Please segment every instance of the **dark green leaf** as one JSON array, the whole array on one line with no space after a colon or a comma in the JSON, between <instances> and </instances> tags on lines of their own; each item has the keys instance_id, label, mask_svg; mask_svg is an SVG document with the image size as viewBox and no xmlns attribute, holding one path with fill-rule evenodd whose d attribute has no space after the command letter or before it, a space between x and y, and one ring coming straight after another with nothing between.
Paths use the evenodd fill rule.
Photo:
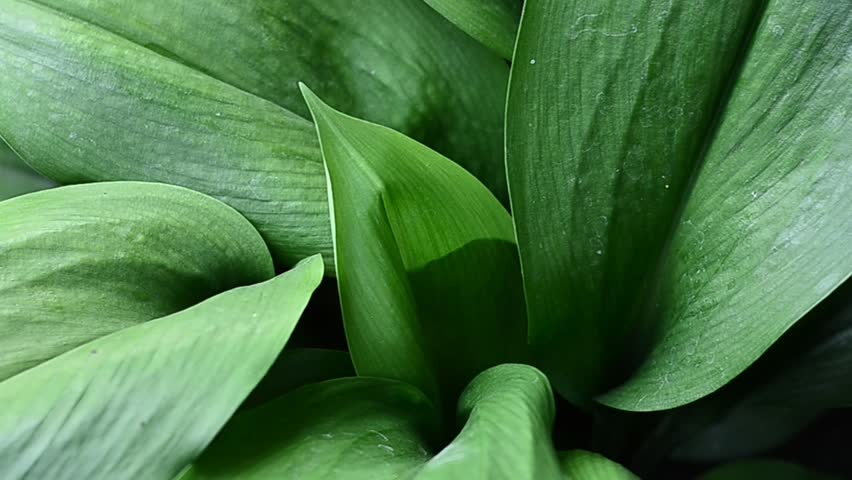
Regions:
<instances>
[{"instance_id":1,"label":"dark green leaf","mask_svg":"<svg viewBox=\"0 0 852 480\"><path fill-rule=\"evenodd\" d=\"M629 376L631 365L641 365L627 383L600 400L609 405L628 410L666 409L690 402L719 388L756 360L781 334L852 272L852 253L843 247L852 235L852 170L849 165L852 99L845 87L852 78L848 52L852 43L850 5L827 0L801 5L787 2L721 1L694 6L691 2L660 0L591 2L538 0L526 2L513 68L507 119L508 167L530 319L530 338L535 352L561 392L580 403Z\"/></svg>"},{"instance_id":2,"label":"dark green leaf","mask_svg":"<svg viewBox=\"0 0 852 480\"><path fill-rule=\"evenodd\" d=\"M268 279L273 275L272 261L264 243L252 226L233 209L207 196L181 188L159 184L118 182L56 188L0 202L0 380L105 334L181 310L224 290Z\"/></svg>"},{"instance_id":3,"label":"dark green leaf","mask_svg":"<svg viewBox=\"0 0 852 480\"><path fill-rule=\"evenodd\" d=\"M529 0L526 4L513 65L507 113L507 166L529 310L530 342L558 391L580 403L618 379L643 327L639 322L641 304L674 215L713 118L713 109L720 100L726 76L733 70L737 52L755 14L757 1L724 0L697 6L686 0L568 0Z\"/></svg>"},{"instance_id":4,"label":"dark green leaf","mask_svg":"<svg viewBox=\"0 0 852 480\"><path fill-rule=\"evenodd\" d=\"M466 390L459 403L459 420L465 427L451 444L434 456L439 418L438 410L416 388L391 380L364 378L338 379L304 387L262 407L240 415L230 422L182 480L225 479L263 480L280 478L362 480L404 479L421 480L547 480L561 478L556 457L550 442L550 432L554 411L552 394L546 378L534 368L520 365L500 365L480 374Z\"/></svg>"},{"instance_id":5,"label":"dark green leaf","mask_svg":"<svg viewBox=\"0 0 852 480\"><path fill-rule=\"evenodd\" d=\"M522 358L525 326L517 253L509 214L483 185L452 161L393 130L350 117L333 110L304 87L306 101L314 114L329 180L337 274L348 341L358 374L398 379L417 386L444 406L452 405L463 387L478 373L490 366Z\"/></svg>"},{"instance_id":6,"label":"dark green leaf","mask_svg":"<svg viewBox=\"0 0 852 480\"><path fill-rule=\"evenodd\" d=\"M251 408L274 399L291 390L309 384L331 379L354 376L355 372L349 353L344 351L310 348L287 348L281 354L264 378L242 405L242 408Z\"/></svg>"},{"instance_id":7,"label":"dark green leaf","mask_svg":"<svg viewBox=\"0 0 852 480\"><path fill-rule=\"evenodd\" d=\"M317 256L304 261L293 270L263 284L231 290L184 311L103 337L0 383L0 478L11 480L27 478L61 480L133 478L170 480L200 453L267 370L285 343L323 273L322 260Z\"/></svg>"},{"instance_id":8,"label":"dark green leaf","mask_svg":"<svg viewBox=\"0 0 852 480\"><path fill-rule=\"evenodd\" d=\"M673 237L657 300L650 317L664 319L665 332L629 382L606 396L603 402L625 409L644 410L669 408L693 401L721 387L749 366L800 318L850 276L852 266L852 161L852 96L848 87L852 80L852 3L821 0L801 4L772 0L764 12L746 60Z\"/></svg>"},{"instance_id":9,"label":"dark green leaf","mask_svg":"<svg viewBox=\"0 0 852 480\"><path fill-rule=\"evenodd\" d=\"M794 464L775 460L747 460L720 467L702 476L698 480L750 480L761 479L784 480L838 480L840 478L816 472Z\"/></svg>"},{"instance_id":10,"label":"dark green leaf","mask_svg":"<svg viewBox=\"0 0 852 480\"><path fill-rule=\"evenodd\" d=\"M520 0L423 0L458 27L506 59L511 59L522 6Z\"/></svg>"}]
</instances>

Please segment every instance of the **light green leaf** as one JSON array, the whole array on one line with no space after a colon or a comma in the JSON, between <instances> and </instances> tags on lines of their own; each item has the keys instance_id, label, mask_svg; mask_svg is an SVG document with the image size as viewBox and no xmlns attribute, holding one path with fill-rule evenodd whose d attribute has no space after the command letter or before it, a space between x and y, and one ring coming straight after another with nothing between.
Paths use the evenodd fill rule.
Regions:
<instances>
[{"instance_id":1,"label":"light green leaf","mask_svg":"<svg viewBox=\"0 0 852 480\"><path fill-rule=\"evenodd\" d=\"M785 480L838 480L840 478L813 471L795 464L774 460L746 460L716 468L711 472L701 476L699 480L747 480L762 479Z\"/></svg>"},{"instance_id":2,"label":"light green leaf","mask_svg":"<svg viewBox=\"0 0 852 480\"><path fill-rule=\"evenodd\" d=\"M283 351L264 378L257 386L243 404L241 408L251 408L276 398L289 391L302 386L330 379L354 376L355 372L349 353L344 351L314 348L288 348Z\"/></svg>"},{"instance_id":3,"label":"light green leaf","mask_svg":"<svg viewBox=\"0 0 852 480\"><path fill-rule=\"evenodd\" d=\"M756 2L727 0L696 5L684 0L621 0L603 1L528 0L526 4L514 59L507 111L507 167L528 305L532 349L560 393L581 404L623 376L645 331L639 319L643 300L672 220L724 88L725 77L733 70L737 53L756 12Z\"/></svg>"},{"instance_id":4,"label":"light green leaf","mask_svg":"<svg viewBox=\"0 0 852 480\"><path fill-rule=\"evenodd\" d=\"M310 258L288 273L260 285L232 290L179 313L127 329L96 340L0 383L0 478L11 479L171 479L200 453L270 366L291 333L312 292L322 278L323 268L319 256Z\"/></svg>"},{"instance_id":5,"label":"light green leaf","mask_svg":"<svg viewBox=\"0 0 852 480\"><path fill-rule=\"evenodd\" d=\"M117 182L65 187L34 193L0 202L0 380L10 376L100 336L181 310L224 290L268 279L273 275L272 259L260 236L246 220L230 207L204 195L175 186L129 182Z\"/></svg>"},{"instance_id":6,"label":"light green leaf","mask_svg":"<svg viewBox=\"0 0 852 480\"><path fill-rule=\"evenodd\" d=\"M466 390L459 403L459 420L465 426L450 445L433 455L438 435L433 429L440 419L437 410L416 388L391 380L366 378L338 379L304 387L262 407L240 415L231 421L181 480L224 479L264 480L280 478L362 480L402 479L423 480L483 479L494 480L544 480L561 478L550 437L554 411L552 395L546 377L533 368L521 365L500 365L479 375Z\"/></svg>"},{"instance_id":7,"label":"light green leaf","mask_svg":"<svg viewBox=\"0 0 852 480\"><path fill-rule=\"evenodd\" d=\"M452 405L463 388L475 375L491 365L522 359L525 335L524 312L517 255L510 216L491 193L471 175L441 155L393 130L350 117L333 110L303 86L306 100L313 113L328 174L338 281L347 336L354 365L360 375L398 379L416 386L445 407Z\"/></svg>"},{"instance_id":8,"label":"light green leaf","mask_svg":"<svg viewBox=\"0 0 852 480\"><path fill-rule=\"evenodd\" d=\"M616 463L599 454L591 452L579 450L572 450L560 454L560 459L565 479L570 480L639 480L639 478L628 470Z\"/></svg>"},{"instance_id":9,"label":"light green leaf","mask_svg":"<svg viewBox=\"0 0 852 480\"><path fill-rule=\"evenodd\" d=\"M0 201L30 192L46 189L54 186L53 182L45 178L33 171L25 164L0 140Z\"/></svg>"},{"instance_id":10,"label":"light green leaf","mask_svg":"<svg viewBox=\"0 0 852 480\"><path fill-rule=\"evenodd\" d=\"M526 2L513 68L507 115L507 165L528 302L531 344L560 392L580 404L629 377L628 384L600 399L610 406L632 410L666 409L690 402L717 389L746 368L791 325L852 272L852 255L842 247L852 235L850 180L850 97L844 87L850 80L850 62L844 62L852 38L847 5L825 0L801 8L788 2L707 2L698 7L687 1L580 1L533 0Z\"/></svg>"},{"instance_id":11,"label":"light green leaf","mask_svg":"<svg viewBox=\"0 0 852 480\"><path fill-rule=\"evenodd\" d=\"M506 59L511 60L522 6L520 0L423 0L458 27Z\"/></svg>"},{"instance_id":12,"label":"light green leaf","mask_svg":"<svg viewBox=\"0 0 852 480\"><path fill-rule=\"evenodd\" d=\"M852 96L848 87L852 80L852 3L824 0L800 4L775 0L768 4L713 141L674 234L656 305L650 316L664 319L665 332L629 382L607 395L604 402L616 407L634 410L663 409L685 404L718 389L750 365L802 316L848 278L852 270L852 172Z\"/></svg>"}]
</instances>

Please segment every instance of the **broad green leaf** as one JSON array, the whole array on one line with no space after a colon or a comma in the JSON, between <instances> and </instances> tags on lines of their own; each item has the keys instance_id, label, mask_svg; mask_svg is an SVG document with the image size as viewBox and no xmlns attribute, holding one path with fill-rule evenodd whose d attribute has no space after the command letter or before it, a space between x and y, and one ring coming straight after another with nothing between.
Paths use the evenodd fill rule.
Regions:
<instances>
[{"instance_id":1,"label":"broad green leaf","mask_svg":"<svg viewBox=\"0 0 852 480\"><path fill-rule=\"evenodd\" d=\"M629 377L627 384L599 399L610 406L632 410L667 409L690 402L719 388L751 364L791 325L849 275L852 257L843 247L852 233L850 168L846 158L852 149L848 111L852 98L843 87L850 81L848 4L827 1L810 3L804 9L788 2L705 2L699 7L687 1L573 1L538 0L526 2L513 68L507 114L507 165L528 302L531 342L535 353L561 393L581 403Z\"/></svg>"},{"instance_id":2,"label":"broad green leaf","mask_svg":"<svg viewBox=\"0 0 852 480\"><path fill-rule=\"evenodd\" d=\"M852 80L852 3L823 0L802 4L773 0L766 8L744 64L673 237L652 317L664 319L665 331L637 372L602 401L616 407L634 410L663 409L685 404L718 389L750 365L792 325L852 274L852 166L852 96L848 87Z\"/></svg>"},{"instance_id":3,"label":"broad green leaf","mask_svg":"<svg viewBox=\"0 0 852 480\"><path fill-rule=\"evenodd\" d=\"M362 480L404 479L419 480L526 480L560 479L560 472L550 438L554 411L552 395L546 377L533 368L521 365L500 365L480 374L466 390L459 402L459 419L463 426L460 434L444 449L436 449L439 413L419 390L398 381L362 377L333 380L304 387L262 407L235 417L181 480L224 479L264 480L280 478Z\"/></svg>"},{"instance_id":4,"label":"broad green leaf","mask_svg":"<svg viewBox=\"0 0 852 480\"><path fill-rule=\"evenodd\" d=\"M330 379L354 376L355 372L349 353L344 351L314 348L288 348L283 351L262 380L243 404L241 408L251 408L276 398L289 391L302 386Z\"/></svg>"},{"instance_id":5,"label":"broad green leaf","mask_svg":"<svg viewBox=\"0 0 852 480\"><path fill-rule=\"evenodd\" d=\"M522 6L520 0L423 0L438 12L462 30L506 59L511 59Z\"/></svg>"},{"instance_id":6,"label":"broad green leaf","mask_svg":"<svg viewBox=\"0 0 852 480\"><path fill-rule=\"evenodd\" d=\"M716 106L756 11L757 2L734 0L703 2L700 7L686 0L528 0L525 7L513 64L507 111L507 167L529 311L529 333L533 351L560 393L581 404L619 379L644 331L640 316L644 296L693 166L698 158Z\"/></svg>"},{"instance_id":7,"label":"broad green leaf","mask_svg":"<svg viewBox=\"0 0 852 480\"><path fill-rule=\"evenodd\" d=\"M395 131L348 116L331 109L303 85L304 96L314 116L328 176L338 283L347 337L354 364L359 375L393 378L415 385L444 407L453 404L459 393L475 375L490 366L523 358L525 323L518 262L510 216L491 193L469 173L436 152Z\"/></svg>"},{"instance_id":8,"label":"broad green leaf","mask_svg":"<svg viewBox=\"0 0 852 480\"><path fill-rule=\"evenodd\" d=\"M4 479L156 479L171 480L205 447L263 375L282 348L324 272L319 256L307 259L291 271L262 284L228 291L189 309L103 337L0 383L0 476Z\"/></svg>"},{"instance_id":9,"label":"broad green leaf","mask_svg":"<svg viewBox=\"0 0 852 480\"><path fill-rule=\"evenodd\" d=\"M166 58L110 32L42 6L19 0L3 0L0 16L0 133L31 166L62 184L109 180L145 180L181 185L214 196L242 212L263 235L278 263L289 264L318 251L332 259L324 178L321 161L310 122L271 103Z\"/></svg>"},{"instance_id":10,"label":"broad green leaf","mask_svg":"<svg viewBox=\"0 0 852 480\"><path fill-rule=\"evenodd\" d=\"M616 463L599 454L591 452L579 450L574 450L561 453L560 458L565 480L639 480L639 478L628 470Z\"/></svg>"},{"instance_id":11,"label":"broad green leaf","mask_svg":"<svg viewBox=\"0 0 852 480\"><path fill-rule=\"evenodd\" d=\"M10 376L100 336L187 308L206 298L234 287L265 280L273 275L272 259L260 236L249 223L233 209L209 197L180 187L149 183L119 182L63 187L30 194L0 202L0 380Z\"/></svg>"},{"instance_id":12,"label":"broad green leaf","mask_svg":"<svg viewBox=\"0 0 852 480\"><path fill-rule=\"evenodd\" d=\"M719 467L700 477L699 480L747 480L762 479L785 480L838 480L840 478L811 470L795 464L776 460L760 460L746 460Z\"/></svg>"},{"instance_id":13,"label":"broad green leaf","mask_svg":"<svg viewBox=\"0 0 852 480\"><path fill-rule=\"evenodd\" d=\"M54 186L53 182L43 177L32 170L28 167L0 140L0 201L30 192L46 189Z\"/></svg>"},{"instance_id":14,"label":"broad green leaf","mask_svg":"<svg viewBox=\"0 0 852 480\"><path fill-rule=\"evenodd\" d=\"M245 0L237 2L199 2L192 0L148 0L140 3L121 0L39 0L43 4L108 29L140 45L277 104L306 118L311 118L296 84L299 80L311 84L329 104L347 113L397 129L451 157L478 176L502 198L506 197L502 139L503 115L508 68L499 58L458 31L419 0L370 0L353 7L350 0Z\"/></svg>"},{"instance_id":15,"label":"broad green leaf","mask_svg":"<svg viewBox=\"0 0 852 480\"><path fill-rule=\"evenodd\" d=\"M852 406L852 355L848 346L852 328L852 306L849 301L852 293L852 282L848 281L799 322L744 373L718 391L696 402L670 412L668 422L686 432L670 434L677 458L695 461L717 461L721 459L740 458L763 452L782 444L828 409ZM698 421L698 426L688 427Z\"/></svg>"},{"instance_id":16,"label":"broad green leaf","mask_svg":"<svg viewBox=\"0 0 852 480\"><path fill-rule=\"evenodd\" d=\"M393 125L450 153L500 194L505 194L501 137L507 69L501 60L454 28L419 0L388 0L364 3L355 17L346 0L263 2L259 0L232 2L81 0L30 2L22 0L4 0L0 15L0 134L37 170L62 184L110 180L145 180L181 185L212 195L242 212L265 237L278 264L289 264L320 251L330 266L333 260L323 171L314 133L308 121L296 80L313 79L342 108Z\"/></svg>"}]
</instances>

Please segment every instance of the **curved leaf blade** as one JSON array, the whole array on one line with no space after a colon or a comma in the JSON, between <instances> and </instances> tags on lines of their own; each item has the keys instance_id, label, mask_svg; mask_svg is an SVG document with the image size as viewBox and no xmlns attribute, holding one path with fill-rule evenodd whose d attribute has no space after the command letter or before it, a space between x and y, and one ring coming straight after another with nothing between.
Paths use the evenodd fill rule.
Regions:
<instances>
[{"instance_id":1,"label":"curved leaf blade","mask_svg":"<svg viewBox=\"0 0 852 480\"><path fill-rule=\"evenodd\" d=\"M274 273L268 249L252 226L234 210L205 195L174 186L129 182L117 182L55 188L0 202L0 380L108 333L179 311L224 290L270 278Z\"/></svg>"},{"instance_id":2,"label":"curved leaf blade","mask_svg":"<svg viewBox=\"0 0 852 480\"><path fill-rule=\"evenodd\" d=\"M522 2L515 0L423 0L430 6L466 33L506 59L511 60L520 17Z\"/></svg>"},{"instance_id":3,"label":"curved leaf blade","mask_svg":"<svg viewBox=\"0 0 852 480\"><path fill-rule=\"evenodd\" d=\"M310 118L296 82L309 82L330 105L355 116L392 127L440 151L460 163L484 181L502 200L506 197L502 149L503 111L508 70L501 60L456 29L419 0L375 0L359 3L356 14L349 0L289 0L198 3L190 0L151 0L143 3L118 0L42 0L38 2L95 24L147 48L281 106L305 118Z\"/></svg>"},{"instance_id":4,"label":"curved leaf blade","mask_svg":"<svg viewBox=\"0 0 852 480\"><path fill-rule=\"evenodd\" d=\"M716 134L674 235L653 316L666 319L665 331L631 380L601 398L607 405L630 410L651 410L671 408L693 401L723 386L761 356L786 330L852 274L852 215L852 117L852 97L847 86L852 82L852 5L825 0L801 5L780 1L770 1Z\"/></svg>"},{"instance_id":5,"label":"curved leaf blade","mask_svg":"<svg viewBox=\"0 0 852 480\"><path fill-rule=\"evenodd\" d=\"M623 379L637 354L647 348L652 328L642 318L643 303L651 289L657 265L675 214L712 123L715 108L723 96L727 75L734 71L736 56L758 10L759 2L731 0L703 4L700 9L685 0L619 0L601 1L527 0L513 62L507 109L507 171L527 297L531 348L558 391L576 403L587 403L590 398Z\"/></svg>"},{"instance_id":6,"label":"curved leaf blade","mask_svg":"<svg viewBox=\"0 0 852 480\"><path fill-rule=\"evenodd\" d=\"M358 374L398 379L415 385L444 406L453 404L458 394L476 374L493 365L518 360L523 356L525 325L517 257L510 217L494 196L468 172L437 153L393 130L350 117L331 109L303 85L304 96L314 116L328 176L338 283L350 352Z\"/></svg>"},{"instance_id":7,"label":"curved leaf blade","mask_svg":"<svg viewBox=\"0 0 852 480\"><path fill-rule=\"evenodd\" d=\"M319 284L324 270L319 256L308 259L291 271L263 284L232 290L179 313L127 329L96 340L19 375L0 383L0 401L5 406L0 415L0 473L3 478L101 479L118 478L171 479L200 453L270 366L291 333L314 288Z\"/></svg>"},{"instance_id":8,"label":"curved leaf blade","mask_svg":"<svg viewBox=\"0 0 852 480\"><path fill-rule=\"evenodd\" d=\"M639 480L639 477L635 475L625 468L618 464L597 453L579 450L566 451L560 455L560 459L565 479L570 480Z\"/></svg>"},{"instance_id":9,"label":"curved leaf blade","mask_svg":"<svg viewBox=\"0 0 852 480\"><path fill-rule=\"evenodd\" d=\"M459 401L459 418L464 427L454 441L436 455L432 453L437 437L434 428L440 420L439 413L421 392L409 385L390 380L359 377L329 381L304 387L260 408L235 417L181 480L232 478L259 480L279 478L363 480L401 479L422 480L483 479L544 480L561 478L555 454L550 442L550 432L554 411L552 394L545 376L533 368L521 365L502 365L485 371L472 382Z\"/></svg>"},{"instance_id":10,"label":"curved leaf blade","mask_svg":"<svg viewBox=\"0 0 852 480\"><path fill-rule=\"evenodd\" d=\"M263 235L278 263L289 264L320 251L332 260L324 177L316 140L310 122L271 103L202 74L93 25L28 2L8 0L0 13L0 84L0 133L27 163L60 184L112 180L145 180L180 185L211 195L243 213Z\"/></svg>"}]
</instances>

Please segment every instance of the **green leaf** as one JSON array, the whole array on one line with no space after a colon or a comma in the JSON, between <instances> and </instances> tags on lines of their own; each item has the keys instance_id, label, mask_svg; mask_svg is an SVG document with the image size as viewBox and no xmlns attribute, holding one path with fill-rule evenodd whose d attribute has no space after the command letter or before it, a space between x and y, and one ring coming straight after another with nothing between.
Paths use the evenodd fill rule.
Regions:
<instances>
[{"instance_id":1,"label":"green leaf","mask_svg":"<svg viewBox=\"0 0 852 480\"><path fill-rule=\"evenodd\" d=\"M506 59L511 59L522 6L520 0L423 0L438 12L462 30Z\"/></svg>"},{"instance_id":2,"label":"green leaf","mask_svg":"<svg viewBox=\"0 0 852 480\"><path fill-rule=\"evenodd\" d=\"M565 479L570 480L639 480L639 478L620 465L596 453L580 450L572 450L560 454L560 459Z\"/></svg>"},{"instance_id":3,"label":"green leaf","mask_svg":"<svg viewBox=\"0 0 852 480\"><path fill-rule=\"evenodd\" d=\"M748 480L759 479L788 480L839 480L839 478L810 470L794 464L776 460L747 460L719 467L702 476L698 480Z\"/></svg>"},{"instance_id":4,"label":"green leaf","mask_svg":"<svg viewBox=\"0 0 852 480\"><path fill-rule=\"evenodd\" d=\"M54 186L53 182L41 176L32 170L19 160L17 156L0 139L0 201L27 193L45 189Z\"/></svg>"},{"instance_id":5,"label":"green leaf","mask_svg":"<svg viewBox=\"0 0 852 480\"><path fill-rule=\"evenodd\" d=\"M475 375L491 365L522 359L525 335L524 312L517 255L510 216L491 193L469 173L437 153L393 130L350 117L331 109L303 85L304 94L315 120L329 180L337 277L350 352L359 375L393 378L415 385L444 407L454 404L458 394Z\"/></svg>"},{"instance_id":6,"label":"green leaf","mask_svg":"<svg viewBox=\"0 0 852 480\"><path fill-rule=\"evenodd\" d=\"M272 259L260 236L239 213L212 198L183 188L159 184L120 182L61 187L0 202L0 381L102 335L181 310L224 290L268 279L273 275Z\"/></svg>"},{"instance_id":7,"label":"green leaf","mask_svg":"<svg viewBox=\"0 0 852 480\"><path fill-rule=\"evenodd\" d=\"M274 399L289 391L302 386L330 379L354 376L355 372L349 353L344 351L313 348L289 348L284 350L262 380L243 404L241 408L251 408Z\"/></svg>"},{"instance_id":8,"label":"green leaf","mask_svg":"<svg viewBox=\"0 0 852 480\"><path fill-rule=\"evenodd\" d=\"M27 163L61 184L109 180L146 180L181 185L214 196L242 212L264 236L277 262L287 264L319 251L332 261L324 178L319 153L310 122L278 106L159 55L110 32L39 5L18 0L8 0L0 14L0 133Z\"/></svg>"},{"instance_id":9,"label":"green leaf","mask_svg":"<svg viewBox=\"0 0 852 480\"><path fill-rule=\"evenodd\" d=\"M661 0L594 2L535 0L526 3L514 61L507 113L507 166L527 295L532 349L559 391L581 404L629 377L627 384L599 399L610 406L632 410L667 409L690 402L717 389L750 365L789 327L852 272L852 255L841 246L849 242L852 219L843 213L852 209L849 128L849 62L843 62L850 44L847 5L826 0L801 7L789 3L722 1L694 9L690 2Z\"/></svg>"},{"instance_id":10,"label":"green leaf","mask_svg":"<svg viewBox=\"0 0 852 480\"><path fill-rule=\"evenodd\" d=\"M500 365L480 374L466 390L459 403L459 418L464 427L454 441L434 455L437 433L434 429L439 420L439 413L420 391L406 384L386 379L356 378L333 380L304 387L262 407L235 417L181 480L191 480L236 478L258 480L283 478L361 480L403 479L422 480L482 479L543 480L561 478L549 433L554 412L552 393L544 375L533 368L521 365Z\"/></svg>"},{"instance_id":11,"label":"green leaf","mask_svg":"<svg viewBox=\"0 0 852 480\"><path fill-rule=\"evenodd\" d=\"M852 332L852 306L849 302L852 292L852 282L848 281L799 322L746 371L717 392L682 408L671 411L668 424L684 426L698 421L699 425L672 439L676 458L694 461L717 461L721 459L740 458L763 452L782 444L828 409L852 407L852 386L849 379L852 374L852 354L848 346Z\"/></svg>"},{"instance_id":12,"label":"green leaf","mask_svg":"<svg viewBox=\"0 0 852 480\"><path fill-rule=\"evenodd\" d=\"M823 0L800 5L776 0L769 3L757 29L749 53L676 230L652 316L665 319L665 333L628 383L609 393L603 401L615 407L637 410L662 409L684 404L718 389L750 365L800 318L852 274L852 214L852 96L847 86L852 82L852 4Z\"/></svg>"},{"instance_id":13,"label":"green leaf","mask_svg":"<svg viewBox=\"0 0 852 480\"><path fill-rule=\"evenodd\" d=\"M161 0L129 3L119 0L42 0L41 5L19 0L8 0L0 13L0 133L31 166L60 183L118 180L146 180L180 185L212 195L239 210L254 224L268 242L277 263L286 265L321 251L330 267L333 260L323 171L313 129L302 116L308 116L295 81L310 78L341 108L399 128L449 153L505 197L501 139L504 95L508 72L505 63L455 29L419 0L389 0L365 3L354 16L347 0L305 0L196 3Z\"/></svg>"},{"instance_id":14,"label":"green leaf","mask_svg":"<svg viewBox=\"0 0 852 480\"><path fill-rule=\"evenodd\" d=\"M0 477L7 479L39 478L62 479L109 479L118 478L171 479L199 454L268 369L290 335L311 294L322 278L322 260L317 256L304 261L293 270L263 284L231 290L184 311L103 337L0 383Z\"/></svg>"},{"instance_id":15,"label":"green leaf","mask_svg":"<svg viewBox=\"0 0 852 480\"><path fill-rule=\"evenodd\" d=\"M309 82L326 101L347 113L397 129L436 149L470 169L502 198L506 196L502 137L507 67L500 59L450 25L419 0L376 0L361 3L353 10L350 0L255 0L203 3L189 1L155 0L128 3L122 0L39 0L44 4L105 28L147 48L270 101L308 119L310 115L296 86L298 81Z\"/></svg>"},{"instance_id":16,"label":"green leaf","mask_svg":"<svg viewBox=\"0 0 852 480\"><path fill-rule=\"evenodd\" d=\"M619 379L643 333L639 316L641 305L674 215L724 87L724 75L729 73L755 11L754 2L727 0L695 8L686 0L598 1L527 0L514 59L507 111L507 167L528 304L531 345L559 393L581 404Z\"/></svg>"}]
</instances>

